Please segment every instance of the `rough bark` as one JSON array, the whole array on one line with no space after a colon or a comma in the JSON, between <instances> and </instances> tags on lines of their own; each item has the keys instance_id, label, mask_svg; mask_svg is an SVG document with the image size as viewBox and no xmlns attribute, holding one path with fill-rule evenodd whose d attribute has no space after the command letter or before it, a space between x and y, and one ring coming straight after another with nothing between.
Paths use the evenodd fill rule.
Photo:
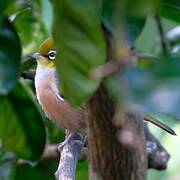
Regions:
<instances>
[{"instance_id":1,"label":"rough bark","mask_svg":"<svg viewBox=\"0 0 180 180\"><path fill-rule=\"evenodd\" d=\"M169 153L166 150L160 143L152 134L149 129L147 125L145 125L145 129L146 143L146 150L148 157L148 168L152 168L158 170L163 170L167 168L167 164L170 157Z\"/></svg>"},{"instance_id":2,"label":"rough bark","mask_svg":"<svg viewBox=\"0 0 180 180\"><path fill-rule=\"evenodd\" d=\"M80 133L70 133L67 137L63 144L61 143L59 147L59 150L61 154L58 168L55 174L57 180L75 180L76 167L78 160L80 154L83 148L85 142L85 138L84 134Z\"/></svg>"},{"instance_id":3,"label":"rough bark","mask_svg":"<svg viewBox=\"0 0 180 180\"><path fill-rule=\"evenodd\" d=\"M88 139L89 154L90 168L91 166L90 175L90 180L130 180L142 180L146 179L147 159L145 144L144 125L142 117L139 116L132 113L128 113L127 115L116 117L116 122L119 121L120 126L117 128L113 123L115 112L115 104L109 94L105 87L102 84L101 86L94 95L89 101L87 105Z\"/></svg>"}]
</instances>

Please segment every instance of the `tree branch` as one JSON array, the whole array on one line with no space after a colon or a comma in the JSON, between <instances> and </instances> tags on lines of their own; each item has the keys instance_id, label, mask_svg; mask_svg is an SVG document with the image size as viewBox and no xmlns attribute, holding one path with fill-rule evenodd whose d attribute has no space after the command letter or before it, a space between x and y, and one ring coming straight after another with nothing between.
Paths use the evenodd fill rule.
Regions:
<instances>
[{"instance_id":1,"label":"tree branch","mask_svg":"<svg viewBox=\"0 0 180 180\"><path fill-rule=\"evenodd\" d=\"M155 21L156 19L158 29L159 31L161 42L162 50L164 55L167 55L168 53L168 47L164 32L162 25L162 24L159 13L158 12L155 16Z\"/></svg>"},{"instance_id":2,"label":"tree branch","mask_svg":"<svg viewBox=\"0 0 180 180\"><path fill-rule=\"evenodd\" d=\"M160 143L153 135L150 131L146 122L145 127L146 145L146 150L148 157L148 168L152 168L157 170L161 170L166 169L168 160L169 160L170 156L163 146ZM44 161L48 159L55 159L55 160L60 158L60 154L58 152L58 144L50 144L48 145L47 145L43 154L40 160L40 161ZM84 147L80 153L78 161L80 162L86 160L88 155L88 151L87 147ZM20 159L17 161L17 165L23 165L28 163L28 161Z\"/></svg>"},{"instance_id":3,"label":"tree branch","mask_svg":"<svg viewBox=\"0 0 180 180\"><path fill-rule=\"evenodd\" d=\"M60 156L58 149L59 144L50 144L48 145L47 145L42 156L39 161L45 161L51 159L57 160L61 157ZM82 150L78 160L80 162L85 161L87 158L88 151L87 147L84 147ZM19 166L23 165L28 164L28 161L23 159L18 159L17 164Z\"/></svg>"},{"instance_id":4,"label":"tree branch","mask_svg":"<svg viewBox=\"0 0 180 180\"><path fill-rule=\"evenodd\" d=\"M96 91L92 98L88 102L88 106L87 110L88 115L87 119L88 125L88 137L90 168L91 168L90 179L101 179L105 180L114 179L119 179L144 180L146 175L147 163L147 158L145 150L145 139L143 127L143 118L138 115L129 114L115 115L115 105L111 98L110 94L105 87L101 84L100 88ZM119 123L115 125L114 117Z\"/></svg>"},{"instance_id":5,"label":"tree branch","mask_svg":"<svg viewBox=\"0 0 180 180\"><path fill-rule=\"evenodd\" d=\"M169 160L170 156L169 154L160 143L152 134L149 129L147 125L145 125L145 129L146 143L146 150L148 157L148 168L152 168L158 170L162 170L166 169L168 160Z\"/></svg>"},{"instance_id":6,"label":"tree branch","mask_svg":"<svg viewBox=\"0 0 180 180\"><path fill-rule=\"evenodd\" d=\"M21 73L21 77L23 77L25 79L35 80L34 79L36 71L33 69L29 69L31 70L24 71Z\"/></svg>"},{"instance_id":7,"label":"tree branch","mask_svg":"<svg viewBox=\"0 0 180 180\"><path fill-rule=\"evenodd\" d=\"M57 180L75 180L76 165L80 154L84 146L85 141L85 137L84 134L80 133L70 133L63 144L63 148L61 143L59 146L59 151L61 154L61 155L58 168L55 174Z\"/></svg>"}]
</instances>

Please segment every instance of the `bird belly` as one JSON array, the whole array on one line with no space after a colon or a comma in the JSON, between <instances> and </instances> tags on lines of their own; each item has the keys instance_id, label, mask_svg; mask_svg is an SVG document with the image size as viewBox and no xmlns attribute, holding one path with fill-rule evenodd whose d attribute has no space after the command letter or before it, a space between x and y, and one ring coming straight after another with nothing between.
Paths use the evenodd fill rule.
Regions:
<instances>
[{"instance_id":1,"label":"bird belly","mask_svg":"<svg viewBox=\"0 0 180 180\"><path fill-rule=\"evenodd\" d=\"M80 108L73 108L65 101L59 98L58 95L55 94L51 88L52 87L45 86L42 91L40 88L37 88L37 94L38 100L43 110L48 118L56 123L61 126L74 132L78 131L82 131L86 127L84 113L82 109Z\"/></svg>"}]
</instances>

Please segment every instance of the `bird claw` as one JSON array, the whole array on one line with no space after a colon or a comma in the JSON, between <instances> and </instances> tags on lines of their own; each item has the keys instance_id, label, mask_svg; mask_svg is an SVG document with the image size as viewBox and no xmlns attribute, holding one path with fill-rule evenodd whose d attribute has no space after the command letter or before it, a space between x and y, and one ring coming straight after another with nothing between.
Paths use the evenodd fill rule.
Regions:
<instances>
[{"instance_id":1,"label":"bird claw","mask_svg":"<svg viewBox=\"0 0 180 180\"><path fill-rule=\"evenodd\" d=\"M81 146L83 140L83 144L85 143L86 139L86 138L85 134L82 133L72 132L68 130L66 130L65 133L66 134L65 139L62 143L60 143L58 147L58 151L61 153L65 145L70 144L68 143L73 143L80 144Z\"/></svg>"},{"instance_id":2,"label":"bird claw","mask_svg":"<svg viewBox=\"0 0 180 180\"><path fill-rule=\"evenodd\" d=\"M70 134L72 134L68 131L69 132L65 132L66 136L64 141L63 142L59 144L58 149L59 152L61 153L64 147L69 141L71 139L70 136L71 138Z\"/></svg>"}]
</instances>

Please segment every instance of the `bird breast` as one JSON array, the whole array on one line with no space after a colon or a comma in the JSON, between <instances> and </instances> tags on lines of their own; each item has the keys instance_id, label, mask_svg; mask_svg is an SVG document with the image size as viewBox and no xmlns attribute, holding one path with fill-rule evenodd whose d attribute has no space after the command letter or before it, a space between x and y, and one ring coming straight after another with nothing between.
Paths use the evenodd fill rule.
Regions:
<instances>
[{"instance_id":1,"label":"bird breast","mask_svg":"<svg viewBox=\"0 0 180 180\"><path fill-rule=\"evenodd\" d=\"M46 70L46 72L39 70L37 70L35 78L35 82L36 92L37 98L43 110L48 118L61 126L74 132L84 130L86 126L84 114L84 112L82 108L72 108L60 95L58 88L58 82L56 76L56 72L53 68L53 70Z\"/></svg>"}]
</instances>

